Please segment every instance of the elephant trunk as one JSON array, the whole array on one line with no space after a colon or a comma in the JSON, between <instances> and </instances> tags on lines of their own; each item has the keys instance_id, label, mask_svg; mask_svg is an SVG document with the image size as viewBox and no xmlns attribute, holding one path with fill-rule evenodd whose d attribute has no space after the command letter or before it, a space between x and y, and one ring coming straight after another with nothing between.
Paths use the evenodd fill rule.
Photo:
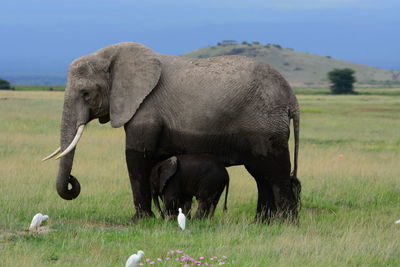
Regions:
<instances>
[{"instance_id":1,"label":"elephant trunk","mask_svg":"<svg viewBox=\"0 0 400 267\"><path fill-rule=\"evenodd\" d=\"M163 212L160 206L159 199L159 198L158 194L153 194L153 200L156 207L160 214L160 216L164 219L165 217Z\"/></svg>"},{"instance_id":2,"label":"elephant trunk","mask_svg":"<svg viewBox=\"0 0 400 267\"><path fill-rule=\"evenodd\" d=\"M58 177L57 175L56 188L58 193L63 199L67 200L71 200L76 198L80 193L80 185L77 179L73 176L71 174L75 150L73 147L72 150L61 158L59 164ZM65 151L70 145L77 133L77 117L69 106L68 101L65 101L61 124L61 133L60 140L61 146L61 151Z\"/></svg>"},{"instance_id":3,"label":"elephant trunk","mask_svg":"<svg viewBox=\"0 0 400 267\"><path fill-rule=\"evenodd\" d=\"M60 162L56 185L57 191L60 196L61 197L66 200L70 200L74 199L79 196L80 192L80 185L78 181L75 177L71 175L72 163L73 165L74 150L67 155L61 158ZM72 186L69 189L69 183Z\"/></svg>"}]
</instances>

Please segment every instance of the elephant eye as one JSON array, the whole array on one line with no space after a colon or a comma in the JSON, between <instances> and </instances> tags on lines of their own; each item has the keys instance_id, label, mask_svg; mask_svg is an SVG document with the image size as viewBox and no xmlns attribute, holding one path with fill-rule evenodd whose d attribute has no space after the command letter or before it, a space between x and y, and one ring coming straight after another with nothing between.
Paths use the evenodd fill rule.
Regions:
<instances>
[{"instance_id":1,"label":"elephant eye","mask_svg":"<svg viewBox=\"0 0 400 267\"><path fill-rule=\"evenodd\" d=\"M89 92L85 90L82 90L81 92L81 96L86 99L89 97Z\"/></svg>"}]
</instances>

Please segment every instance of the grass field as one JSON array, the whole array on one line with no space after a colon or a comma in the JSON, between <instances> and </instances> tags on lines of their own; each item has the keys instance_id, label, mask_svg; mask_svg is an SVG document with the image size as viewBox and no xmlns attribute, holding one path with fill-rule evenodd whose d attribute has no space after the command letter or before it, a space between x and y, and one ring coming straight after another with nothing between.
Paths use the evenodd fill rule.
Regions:
<instances>
[{"instance_id":1,"label":"grass field","mask_svg":"<svg viewBox=\"0 0 400 267\"><path fill-rule=\"evenodd\" d=\"M65 90L65 86L49 86L45 85L41 86L36 85L32 86L28 85L16 85L15 88L15 90L22 91L63 91Z\"/></svg>"},{"instance_id":2,"label":"grass field","mask_svg":"<svg viewBox=\"0 0 400 267\"><path fill-rule=\"evenodd\" d=\"M169 250L181 250L194 257L206 257L209 263L216 262L223 256L228 256L224 261L233 266L400 266L400 226L393 223L400 218L400 97L387 95L359 95L341 96L319 95L297 95L302 109L299 177L303 185L303 204L299 227L284 224L262 225L253 223L256 204L256 186L254 181L242 167L230 167L231 183L227 214L223 215L220 204L212 221L188 221L186 231L180 231L175 221L166 222L159 219L148 219L135 224L127 224L133 213L132 199L124 157L124 129L113 129L108 125L101 125L96 121L90 123L78 146L72 173L79 178L82 188L81 195L74 201L63 201L55 191L56 161L43 162L39 161L59 145L59 122L61 115L63 92L0 91L0 266L124 266L127 257L141 248L151 260L166 257ZM26 231L33 215L39 211L51 216L41 234L30 234ZM156 262L155 266L170 266L164 261ZM208 260L215 256L220 258Z\"/></svg>"}]
</instances>

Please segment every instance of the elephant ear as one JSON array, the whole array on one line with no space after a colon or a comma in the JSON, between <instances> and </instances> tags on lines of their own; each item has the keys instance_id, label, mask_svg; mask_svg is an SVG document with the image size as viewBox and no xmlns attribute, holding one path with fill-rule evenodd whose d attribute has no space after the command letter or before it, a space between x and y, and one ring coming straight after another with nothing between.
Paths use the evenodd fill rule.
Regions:
<instances>
[{"instance_id":1,"label":"elephant ear","mask_svg":"<svg viewBox=\"0 0 400 267\"><path fill-rule=\"evenodd\" d=\"M114 46L116 53L110 69L111 79L110 106L110 118L112 127L120 127L127 123L134 115L138 109L140 105L150 93L157 84L161 75L161 63L156 57L155 53L143 45L135 43L122 43Z\"/></svg>"},{"instance_id":2,"label":"elephant ear","mask_svg":"<svg viewBox=\"0 0 400 267\"><path fill-rule=\"evenodd\" d=\"M176 156L174 156L164 161L161 165L159 170L159 174L160 184L159 192L161 195L163 191L170 178L176 173L178 166L178 161Z\"/></svg>"}]
</instances>

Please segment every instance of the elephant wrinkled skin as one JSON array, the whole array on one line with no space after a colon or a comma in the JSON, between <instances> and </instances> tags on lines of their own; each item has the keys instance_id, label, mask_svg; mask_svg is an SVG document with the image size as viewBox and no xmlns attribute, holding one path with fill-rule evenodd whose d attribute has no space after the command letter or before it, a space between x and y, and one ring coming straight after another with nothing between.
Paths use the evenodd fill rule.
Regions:
<instances>
[{"instance_id":1,"label":"elephant wrinkled skin","mask_svg":"<svg viewBox=\"0 0 400 267\"><path fill-rule=\"evenodd\" d=\"M98 118L101 123L111 122L112 127L124 127L126 135L126 159L136 212L133 219L138 219L145 216L153 216L151 209L151 198L149 177L151 168L155 163L175 155L184 154L212 154L227 166L243 165L256 180L258 191L256 219L268 222L277 215L297 220L300 184L297 178L297 165L299 122L299 109L297 101L289 85L281 75L267 64L239 56L226 56L204 59L194 59L158 54L138 43L126 42L112 45L74 60L69 67L61 126L60 150L72 150L60 159L57 181L57 191L63 199L75 199L80 193L79 181L71 174L76 142L80 139L76 135L78 127ZM293 119L295 143L294 164L292 176L288 143L291 119Z\"/></svg>"}]
</instances>

